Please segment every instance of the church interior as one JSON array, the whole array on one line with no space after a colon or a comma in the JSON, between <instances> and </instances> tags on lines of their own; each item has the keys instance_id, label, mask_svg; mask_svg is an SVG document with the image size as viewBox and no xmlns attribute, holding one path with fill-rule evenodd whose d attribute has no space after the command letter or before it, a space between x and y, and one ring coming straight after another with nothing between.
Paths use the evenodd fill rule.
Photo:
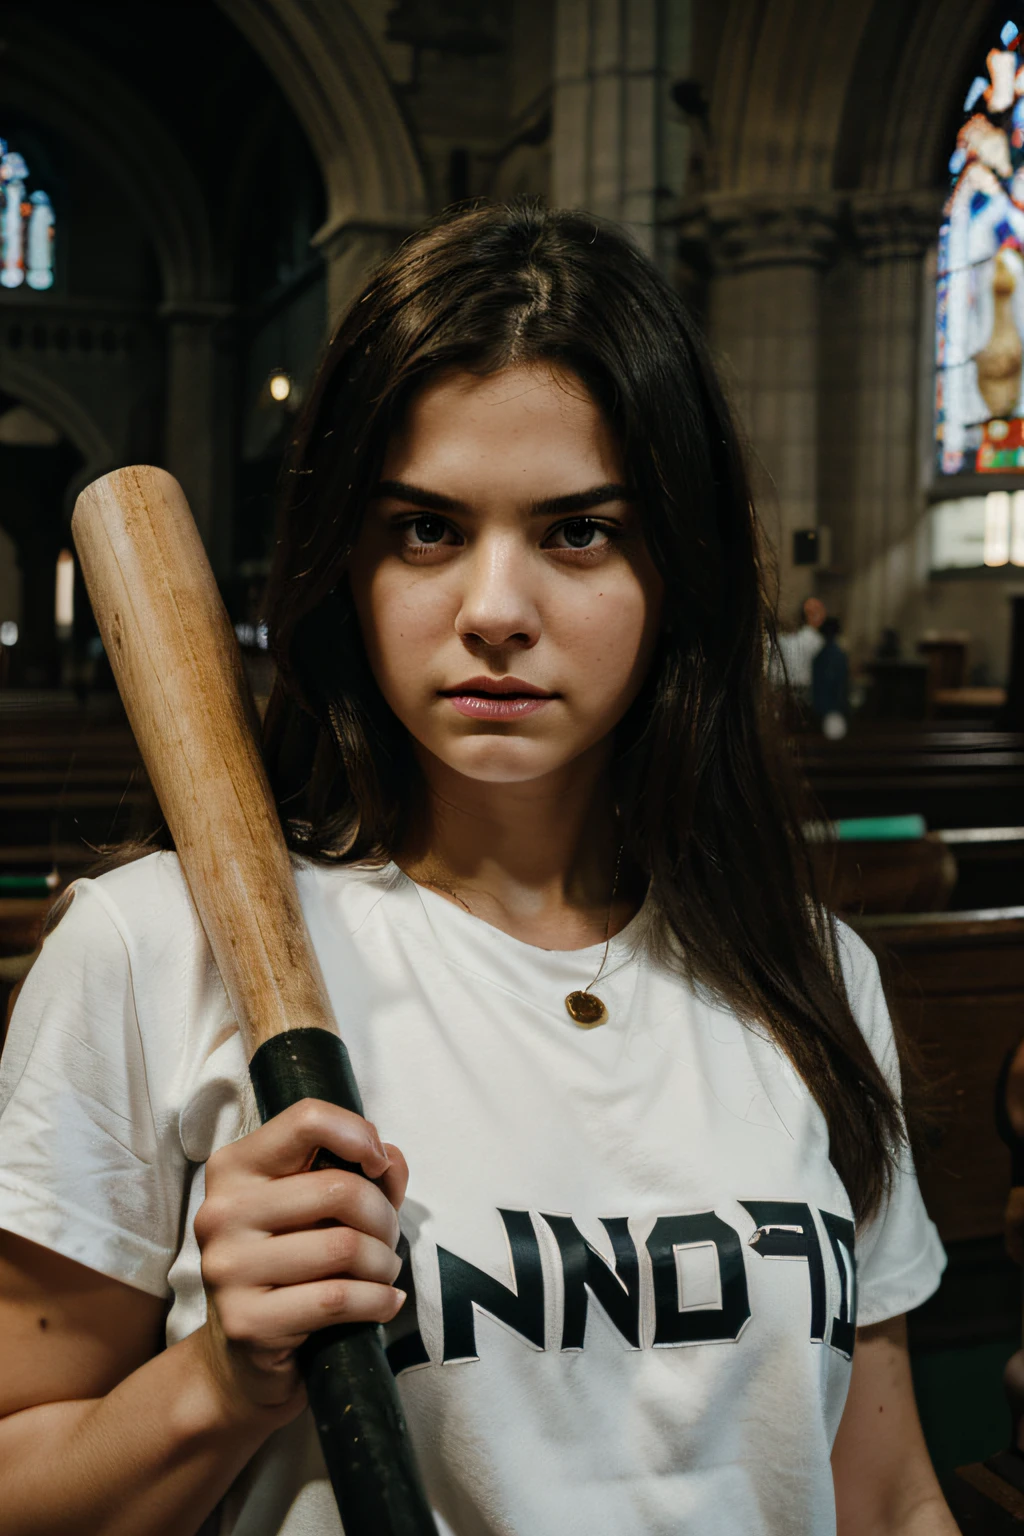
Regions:
<instances>
[{"instance_id":1,"label":"church interior","mask_svg":"<svg viewBox=\"0 0 1024 1536\"><path fill-rule=\"evenodd\" d=\"M623 224L697 313L748 441L757 499L776 562L781 694L795 757L815 809L815 855L833 907L878 954L890 1006L927 1068L936 1109L919 1155L921 1185L950 1260L940 1291L908 1320L917 1395L930 1452L964 1531L1024 1530L1024 1476L1005 1462L1023 1419L1020 1229L1007 1214L1019 1192L994 1109L998 1076L1024 1036L1024 3L1020 0L300 0L0 0L0 1025L31 963L48 906L113 843L143 831L154 806L76 561L69 522L78 493L105 472L139 462L169 469L185 489L260 704L273 680L261 607L283 454L328 335L370 268L429 216L465 198L531 195Z\"/></svg>"}]
</instances>

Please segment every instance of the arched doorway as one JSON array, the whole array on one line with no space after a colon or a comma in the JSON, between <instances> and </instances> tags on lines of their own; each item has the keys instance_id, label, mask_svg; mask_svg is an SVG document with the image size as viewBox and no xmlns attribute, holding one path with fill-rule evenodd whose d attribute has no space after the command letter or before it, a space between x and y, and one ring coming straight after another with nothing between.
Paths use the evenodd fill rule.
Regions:
<instances>
[{"instance_id":1,"label":"arched doorway","mask_svg":"<svg viewBox=\"0 0 1024 1536\"><path fill-rule=\"evenodd\" d=\"M60 429L21 400L0 391L0 586L0 620L5 685L44 690L60 683L60 657L54 621L54 581L58 553L69 542L65 513L67 489L84 464L83 454ZM81 601L76 604L79 628L87 627L91 616Z\"/></svg>"}]
</instances>

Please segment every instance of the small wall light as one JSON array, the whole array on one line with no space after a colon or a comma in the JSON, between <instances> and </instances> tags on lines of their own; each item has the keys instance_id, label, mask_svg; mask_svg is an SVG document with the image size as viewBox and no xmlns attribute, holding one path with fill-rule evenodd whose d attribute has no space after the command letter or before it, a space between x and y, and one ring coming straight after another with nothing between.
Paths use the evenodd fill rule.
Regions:
<instances>
[{"instance_id":1,"label":"small wall light","mask_svg":"<svg viewBox=\"0 0 1024 1536\"><path fill-rule=\"evenodd\" d=\"M288 399L292 391L292 381L288 374L278 370L270 376L268 385L271 398L275 401L281 403Z\"/></svg>"},{"instance_id":2,"label":"small wall light","mask_svg":"<svg viewBox=\"0 0 1024 1536\"><path fill-rule=\"evenodd\" d=\"M55 599L55 625L58 638L65 639L70 637L73 628L74 616L74 576L75 572L74 557L68 549L62 549L58 556L56 566Z\"/></svg>"},{"instance_id":3,"label":"small wall light","mask_svg":"<svg viewBox=\"0 0 1024 1536\"><path fill-rule=\"evenodd\" d=\"M13 621L5 621L0 624L0 646L7 647L12 647L16 645L18 640L19 632L17 623Z\"/></svg>"}]
</instances>

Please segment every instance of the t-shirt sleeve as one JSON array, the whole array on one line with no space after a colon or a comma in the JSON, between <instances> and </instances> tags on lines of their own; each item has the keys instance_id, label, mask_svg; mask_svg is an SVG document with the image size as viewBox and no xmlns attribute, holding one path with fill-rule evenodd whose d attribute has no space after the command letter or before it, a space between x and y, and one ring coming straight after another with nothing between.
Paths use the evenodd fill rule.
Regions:
<instances>
[{"instance_id":1,"label":"t-shirt sleeve","mask_svg":"<svg viewBox=\"0 0 1024 1536\"><path fill-rule=\"evenodd\" d=\"M186 1162L174 1125L154 1104L132 981L131 951L117 909L93 880L77 881L69 908L48 936L18 995L0 1065L0 1227L155 1296L170 1295L167 1272L177 1250Z\"/></svg>"},{"instance_id":2,"label":"t-shirt sleeve","mask_svg":"<svg viewBox=\"0 0 1024 1536\"><path fill-rule=\"evenodd\" d=\"M938 1288L947 1258L936 1228L925 1209L909 1147L902 1147L890 1192L874 1216L859 1228L856 1240L858 1326L867 1326L907 1312L925 1301ZM847 925L839 921L840 956L852 1010L885 1077L898 1097L901 1093L900 1071L892 1024L876 958L866 943Z\"/></svg>"}]
</instances>

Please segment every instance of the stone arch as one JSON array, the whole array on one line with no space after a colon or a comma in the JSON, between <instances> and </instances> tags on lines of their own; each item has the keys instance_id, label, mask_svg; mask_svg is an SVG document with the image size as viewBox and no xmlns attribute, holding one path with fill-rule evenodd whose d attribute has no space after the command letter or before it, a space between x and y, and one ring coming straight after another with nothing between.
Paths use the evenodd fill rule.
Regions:
<instances>
[{"instance_id":1,"label":"stone arch","mask_svg":"<svg viewBox=\"0 0 1024 1536\"><path fill-rule=\"evenodd\" d=\"M937 0L936 4L921 8L900 52L877 150L862 168L862 185L875 192L895 192L945 186L944 170L962 114L953 111L959 107L976 57L992 21L991 9L967 0ZM876 5L883 7L888 0L876 0Z\"/></svg>"},{"instance_id":2,"label":"stone arch","mask_svg":"<svg viewBox=\"0 0 1024 1536\"><path fill-rule=\"evenodd\" d=\"M152 239L160 267L165 301L175 303L213 296L217 290L211 234L202 191L175 140L141 98L95 56L25 16L12 15L4 18L4 49L0 79L0 102L23 111L64 135L76 137L93 156L105 162L121 182L141 216Z\"/></svg>"},{"instance_id":3,"label":"stone arch","mask_svg":"<svg viewBox=\"0 0 1024 1536\"><path fill-rule=\"evenodd\" d=\"M363 261L382 251L424 219L429 205L423 170L416 147L375 44L347 0L217 0L222 9L261 56L280 85L307 134L319 162L324 180L327 206L326 220L314 240L327 257L333 305L335 309Z\"/></svg>"},{"instance_id":4,"label":"stone arch","mask_svg":"<svg viewBox=\"0 0 1024 1536\"><path fill-rule=\"evenodd\" d=\"M116 459L115 449L103 430L79 399L40 369L4 349L0 353L0 390L20 400L61 430L82 454L85 463L69 487L67 511L79 491L92 480L114 466Z\"/></svg>"},{"instance_id":5,"label":"stone arch","mask_svg":"<svg viewBox=\"0 0 1024 1536\"><path fill-rule=\"evenodd\" d=\"M717 191L801 197L830 189L844 106L860 43L872 9L872 0L818 0L817 4L793 6L788 0L731 0L711 96L717 145Z\"/></svg>"},{"instance_id":6,"label":"stone arch","mask_svg":"<svg viewBox=\"0 0 1024 1536\"><path fill-rule=\"evenodd\" d=\"M911 15L885 0L821 0L821 4L793 6L786 0L731 0L711 95L716 143L715 191L801 197L836 189L896 192L938 187L950 140L951 104L956 104L992 17L991 8L969 0L939 0Z\"/></svg>"}]
</instances>

